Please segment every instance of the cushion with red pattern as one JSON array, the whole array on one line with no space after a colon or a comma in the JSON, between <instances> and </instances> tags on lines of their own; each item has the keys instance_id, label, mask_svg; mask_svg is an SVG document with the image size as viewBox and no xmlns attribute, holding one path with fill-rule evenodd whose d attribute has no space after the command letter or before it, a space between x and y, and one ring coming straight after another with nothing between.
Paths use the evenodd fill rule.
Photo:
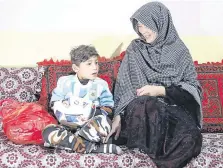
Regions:
<instances>
[{"instance_id":1,"label":"cushion with red pattern","mask_svg":"<svg viewBox=\"0 0 223 168\"><path fill-rule=\"evenodd\" d=\"M50 110L48 107L50 97L51 97L52 90L56 87L57 83L57 81L61 76L65 76L70 74L74 74L74 73L71 66L71 62L67 60L57 61L53 61L52 59L48 61L46 59L42 62L38 62L38 66L42 66L45 68L45 72L42 81L42 88L39 103L46 107L50 112ZM98 76L103 79L107 82L111 91L113 92L114 85L115 83L115 79L117 75L119 67L120 66L123 55L119 55L121 56L116 57L113 59L107 59L103 57L99 57L99 72Z\"/></svg>"},{"instance_id":2,"label":"cushion with red pattern","mask_svg":"<svg viewBox=\"0 0 223 168\"><path fill-rule=\"evenodd\" d=\"M195 64L196 70L198 74L198 80L199 80L202 87L203 93L202 107L203 113L203 132L223 132L223 62L221 63L210 63L198 64L196 61Z\"/></svg>"},{"instance_id":3,"label":"cushion with red pattern","mask_svg":"<svg viewBox=\"0 0 223 168\"><path fill-rule=\"evenodd\" d=\"M202 87L203 93L202 107L203 113L203 127L202 132L223 132L223 63L206 63L200 64L195 60L195 65L198 75L198 79L200 82ZM63 61L65 60L54 62L53 60L47 61L46 60L37 64L48 67L42 81L42 90L40 100L44 104L46 108L52 91L56 86L58 78L62 76L67 75L72 72L71 65L71 61ZM119 67L120 67L121 61L124 55L124 51L120 56L115 58L116 59L111 59L99 58L99 67L100 65L99 77L107 81L109 85L109 89L110 88L112 92L113 90Z\"/></svg>"}]
</instances>

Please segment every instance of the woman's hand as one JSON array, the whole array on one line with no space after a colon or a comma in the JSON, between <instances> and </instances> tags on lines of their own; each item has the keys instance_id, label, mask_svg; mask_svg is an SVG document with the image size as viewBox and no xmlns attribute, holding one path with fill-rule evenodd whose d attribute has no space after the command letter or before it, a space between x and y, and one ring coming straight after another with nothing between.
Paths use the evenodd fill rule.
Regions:
<instances>
[{"instance_id":1,"label":"woman's hand","mask_svg":"<svg viewBox=\"0 0 223 168\"><path fill-rule=\"evenodd\" d=\"M144 86L139 89L137 89L137 96L149 95L150 96L165 96L166 92L165 94L165 87L163 86L145 85L147 86Z\"/></svg>"},{"instance_id":2,"label":"woman's hand","mask_svg":"<svg viewBox=\"0 0 223 168\"><path fill-rule=\"evenodd\" d=\"M111 137L109 136L111 136L115 133L116 133L115 136L115 140L117 140L119 136L121 129L121 119L120 115L116 115L118 116L115 116L112 122L112 128L110 132L106 138L103 142L103 143L107 143L109 138Z\"/></svg>"}]
</instances>

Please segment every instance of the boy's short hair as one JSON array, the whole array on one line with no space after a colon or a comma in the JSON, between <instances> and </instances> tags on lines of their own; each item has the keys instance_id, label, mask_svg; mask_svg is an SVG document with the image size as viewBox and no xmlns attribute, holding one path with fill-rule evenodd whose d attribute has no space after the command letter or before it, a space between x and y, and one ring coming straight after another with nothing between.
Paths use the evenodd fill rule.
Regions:
<instances>
[{"instance_id":1,"label":"boy's short hair","mask_svg":"<svg viewBox=\"0 0 223 168\"><path fill-rule=\"evenodd\" d=\"M74 48L70 51L70 55L72 64L74 64L78 66L79 66L81 62L85 62L86 61L92 57L98 57L99 55L95 48L95 47L88 45L82 45L78 46Z\"/></svg>"}]
</instances>

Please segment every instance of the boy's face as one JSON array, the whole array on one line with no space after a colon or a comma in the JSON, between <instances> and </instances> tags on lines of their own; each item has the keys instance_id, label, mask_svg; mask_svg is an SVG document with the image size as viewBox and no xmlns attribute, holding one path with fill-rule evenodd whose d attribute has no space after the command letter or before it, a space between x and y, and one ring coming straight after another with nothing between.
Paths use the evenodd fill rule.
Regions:
<instances>
[{"instance_id":1,"label":"boy's face","mask_svg":"<svg viewBox=\"0 0 223 168\"><path fill-rule=\"evenodd\" d=\"M81 62L79 66L78 66L74 64L72 65L73 71L77 73L79 79L95 79L97 77L99 69L98 62L98 58L95 56L92 57L86 61L85 62Z\"/></svg>"}]
</instances>

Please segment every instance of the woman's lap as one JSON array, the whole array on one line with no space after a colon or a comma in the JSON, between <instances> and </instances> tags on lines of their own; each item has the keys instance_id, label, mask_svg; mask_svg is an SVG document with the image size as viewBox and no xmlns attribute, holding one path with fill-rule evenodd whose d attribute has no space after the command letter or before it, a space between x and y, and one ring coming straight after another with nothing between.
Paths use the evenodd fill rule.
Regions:
<instances>
[{"instance_id":1,"label":"woman's lap","mask_svg":"<svg viewBox=\"0 0 223 168\"><path fill-rule=\"evenodd\" d=\"M143 96L136 99L129 103L124 121L125 125L122 130L121 135L127 138L127 147L132 148L138 148L148 154L154 161L159 167L179 167L183 166L193 157L197 156L200 152L202 140L201 134L195 123L195 121L186 110L180 107L176 106L169 106L158 98L146 96Z\"/></svg>"}]
</instances>

